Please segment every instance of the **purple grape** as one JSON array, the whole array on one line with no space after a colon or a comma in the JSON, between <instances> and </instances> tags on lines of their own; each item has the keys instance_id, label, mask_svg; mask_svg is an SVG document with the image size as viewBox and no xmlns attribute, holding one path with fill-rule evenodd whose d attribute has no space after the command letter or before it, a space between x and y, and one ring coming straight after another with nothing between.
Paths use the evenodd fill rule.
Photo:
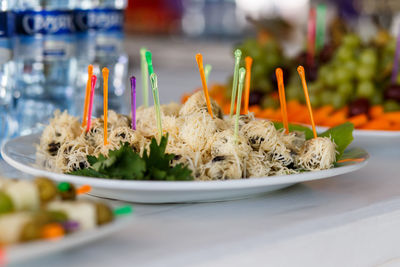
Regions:
<instances>
[{"instance_id":1,"label":"purple grape","mask_svg":"<svg viewBox=\"0 0 400 267\"><path fill-rule=\"evenodd\" d=\"M325 63L329 61L332 57L335 49L333 45L331 44L326 44L320 52L319 56L318 58L320 63Z\"/></svg>"},{"instance_id":2,"label":"purple grape","mask_svg":"<svg viewBox=\"0 0 400 267\"><path fill-rule=\"evenodd\" d=\"M370 104L369 100L365 98L360 98L355 100L349 104L349 109L348 113L349 117L355 116L357 115L364 114L368 115L369 114Z\"/></svg>"},{"instance_id":3,"label":"purple grape","mask_svg":"<svg viewBox=\"0 0 400 267\"><path fill-rule=\"evenodd\" d=\"M384 95L385 99L390 100L394 100L400 102L400 85L390 85L385 91Z\"/></svg>"},{"instance_id":4,"label":"purple grape","mask_svg":"<svg viewBox=\"0 0 400 267\"><path fill-rule=\"evenodd\" d=\"M264 93L258 90L253 90L255 91L250 91L249 100L249 106L256 105L260 105L261 102L264 95Z\"/></svg>"}]
</instances>

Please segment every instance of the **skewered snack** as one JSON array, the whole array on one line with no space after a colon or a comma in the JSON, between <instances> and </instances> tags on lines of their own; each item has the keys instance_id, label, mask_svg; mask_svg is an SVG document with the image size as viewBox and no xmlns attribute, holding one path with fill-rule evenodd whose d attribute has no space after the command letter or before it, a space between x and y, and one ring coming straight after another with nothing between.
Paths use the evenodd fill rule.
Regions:
<instances>
[{"instance_id":1,"label":"skewered snack","mask_svg":"<svg viewBox=\"0 0 400 267\"><path fill-rule=\"evenodd\" d=\"M34 181L0 178L0 245L8 245L23 242L33 241L38 239L59 238L66 234L79 231L91 229L104 224L110 223L113 219L113 213L110 207L102 203L86 200L75 200L76 196L76 192L75 188L72 184L63 182L57 185L47 178L41 177L37 177Z\"/></svg>"},{"instance_id":2,"label":"skewered snack","mask_svg":"<svg viewBox=\"0 0 400 267\"><path fill-rule=\"evenodd\" d=\"M60 190L51 180L43 177L37 177L34 181L0 178L0 214L7 213L11 211L37 211L45 204L56 199L75 199L76 195L75 190L73 185L65 182L60 184L64 190Z\"/></svg>"},{"instance_id":3,"label":"skewered snack","mask_svg":"<svg viewBox=\"0 0 400 267\"><path fill-rule=\"evenodd\" d=\"M192 95L184 105L172 104L161 106L161 120L163 127L163 133L169 135L168 143L164 152L174 154L170 161L170 166L185 165L192 171L193 178L199 180L238 179L250 177L257 177L298 173L303 170L311 171L331 168L336 159L336 144L329 138L319 139L306 141L304 133L294 132L286 133L282 130L277 130L272 122L263 120L256 120L252 114L241 115L238 122L239 128L237 137L234 133L234 119L222 117L221 108L211 99L211 105L214 116L209 115L202 91ZM103 145L103 119L95 119L88 132L82 129L79 135L70 135L60 143L60 148L55 155L48 150L49 143L54 141L48 138L42 138L37 153L42 155L45 159L45 166L53 171L66 173L87 168L90 164L87 156L107 156L112 149L117 149L124 143L128 143L132 150L142 156L147 151L153 138L160 138L156 123L156 113L153 107L144 108L140 107L136 111L137 125L136 131L129 128L129 118L110 111L114 119L108 119L108 145ZM55 136L49 132L56 130L54 126L59 124L58 120L65 119L57 115L46 129L46 136Z\"/></svg>"}]
</instances>

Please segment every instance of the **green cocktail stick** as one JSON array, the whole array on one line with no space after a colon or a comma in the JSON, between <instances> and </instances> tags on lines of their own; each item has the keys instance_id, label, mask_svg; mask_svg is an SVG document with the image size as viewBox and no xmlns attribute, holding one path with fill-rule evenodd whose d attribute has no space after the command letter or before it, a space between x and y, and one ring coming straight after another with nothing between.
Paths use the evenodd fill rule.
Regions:
<instances>
[{"instance_id":1,"label":"green cocktail stick","mask_svg":"<svg viewBox=\"0 0 400 267\"><path fill-rule=\"evenodd\" d=\"M231 102L230 113L230 117L232 117L234 109L234 107L236 96L237 89L238 83L239 68L241 56L242 53L240 49L236 49L234 53L235 59L234 73L233 80L232 89Z\"/></svg>"},{"instance_id":2,"label":"green cocktail stick","mask_svg":"<svg viewBox=\"0 0 400 267\"><path fill-rule=\"evenodd\" d=\"M149 77L148 73L148 69L146 59L146 51L147 51L145 47L140 48L141 65L142 85L143 104L146 108L147 107L149 106L148 99L148 86L149 88L148 81L148 77Z\"/></svg>"},{"instance_id":3,"label":"green cocktail stick","mask_svg":"<svg viewBox=\"0 0 400 267\"><path fill-rule=\"evenodd\" d=\"M239 71L239 79L238 94L237 98L236 115L235 122L234 135L235 141L237 144L238 138L239 124L239 120L241 105L241 101L243 88L245 77L246 71L244 67L241 67Z\"/></svg>"},{"instance_id":4,"label":"green cocktail stick","mask_svg":"<svg viewBox=\"0 0 400 267\"><path fill-rule=\"evenodd\" d=\"M151 76L154 72L152 60L152 55L150 51L146 51L145 54L147 64L148 68L148 75Z\"/></svg>"},{"instance_id":5,"label":"green cocktail stick","mask_svg":"<svg viewBox=\"0 0 400 267\"><path fill-rule=\"evenodd\" d=\"M156 115L156 120L157 126L159 133L161 139L162 136L162 126L160 108L159 93L158 88L157 75L154 73L153 72L150 76L150 78L152 90L154 102L155 111Z\"/></svg>"},{"instance_id":6,"label":"green cocktail stick","mask_svg":"<svg viewBox=\"0 0 400 267\"><path fill-rule=\"evenodd\" d=\"M209 64L207 64L204 66L205 76L207 82L208 84L209 79L209 75L212 69L212 66Z\"/></svg>"}]
</instances>

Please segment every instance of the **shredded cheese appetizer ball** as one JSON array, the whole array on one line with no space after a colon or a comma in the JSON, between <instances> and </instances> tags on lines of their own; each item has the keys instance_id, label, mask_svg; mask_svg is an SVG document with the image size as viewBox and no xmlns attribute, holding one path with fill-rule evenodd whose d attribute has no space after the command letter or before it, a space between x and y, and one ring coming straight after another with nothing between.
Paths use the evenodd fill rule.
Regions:
<instances>
[{"instance_id":1,"label":"shredded cheese appetizer ball","mask_svg":"<svg viewBox=\"0 0 400 267\"><path fill-rule=\"evenodd\" d=\"M319 170L328 169L332 167L336 157L337 152L335 143L332 142L330 138L326 137L316 137L318 138L311 139L305 142L305 144L302 148L297 159L297 165L306 170L312 171Z\"/></svg>"},{"instance_id":2,"label":"shredded cheese appetizer ball","mask_svg":"<svg viewBox=\"0 0 400 267\"><path fill-rule=\"evenodd\" d=\"M192 170L193 177L197 180L236 179L291 174L297 173L304 170L311 171L331 168L335 162L336 146L330 138L318 138L306 141L304 133L298 132L285 133L284 130L277 130L272 122L264 120L258 120L251 114L239 116L239 132L236 138L234 134L234 119L223 117L221 109L213 99L211 102L213 118L208 112L203 92L199 91L193 95L182 105L174 103L160 106L163 134L169 134L166 152L176 156L170 161L172 166L182 163ZM157 127L155 111L153 107L139 107L136 112L137 123L135 131L130 128L131 121L129 117L110 111L108 121L108 144L104 146L104 122L103 118L94 119L89 131L80 128L78 119L67 114L57 112L45 130L41 139L37 154L42 156L42 165L53 171L66 173L88 167L87 155L97 156L101 154L108 155L108 151L120 148L122 143L128 143L135 152L142 154L148 149L152 138L160 138Z\"/></svg>"}]
</instances>

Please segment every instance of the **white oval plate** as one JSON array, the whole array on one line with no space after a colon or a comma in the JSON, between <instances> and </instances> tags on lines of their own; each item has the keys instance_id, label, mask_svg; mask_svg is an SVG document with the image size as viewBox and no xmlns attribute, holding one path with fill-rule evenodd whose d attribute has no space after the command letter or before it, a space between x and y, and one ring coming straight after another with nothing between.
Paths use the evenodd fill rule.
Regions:
<instances>
[{"instance_id":1,"label":"white oval plate","mask_svg":"<svg viewBox=\"0 0 400 267\"><path fill-rule=\"evenodd\" d=\"M96 228L96 229L79 232L66 236L60 240L48 241L38 241L10 246L4 248L5 265L26 262L26 261L52 254L58 252L74 248L94 241L110 235L129 225L132 221L132 216L128 216L123 218L116 218L116 220L106 225Z\"/></svg>"},{"instance_id":2,"label":"white oval plate","mask_svg":"<svg viewBox=\"0 0 400 267\"><path fill-rule=\"evenodd\" d=\"M16 138L8 141L2 147L1 153L5 161L22 172L37 176L45 176L57 181L67 181L79 185L89 184L92 188L91 195L119 200L142 203L164 203L218 201L241 198L277 190L301 182L331 177L355 171L365 166L369 157L368 153L364 150L356 148L347 151L348 157L355 158L359 161L353 161L345 162L334 168L327 170L279 176L235 180L215 181L137 181L115 180L77 176L70 175L51 172L43 169L36 165L36 150L35 146L39 141L39 134L35 134Z\"/></svg>"},{"instance_id":3,"label":"white oval plate","mask_svg":"<svg viewBox=\"0 0 400 267\"><path fill-rule=\"evenodd\" d=\"M367 130L355 129L353 132L354 141L353 141L352 145L355 145L365 147L380 145L379 146L392 144L394 140L400 140L400 131L395 131L373 130ZM323 132L329 129L329 127L317 126L316 128L317 132Z\"/></svg>"}]
</instances>

